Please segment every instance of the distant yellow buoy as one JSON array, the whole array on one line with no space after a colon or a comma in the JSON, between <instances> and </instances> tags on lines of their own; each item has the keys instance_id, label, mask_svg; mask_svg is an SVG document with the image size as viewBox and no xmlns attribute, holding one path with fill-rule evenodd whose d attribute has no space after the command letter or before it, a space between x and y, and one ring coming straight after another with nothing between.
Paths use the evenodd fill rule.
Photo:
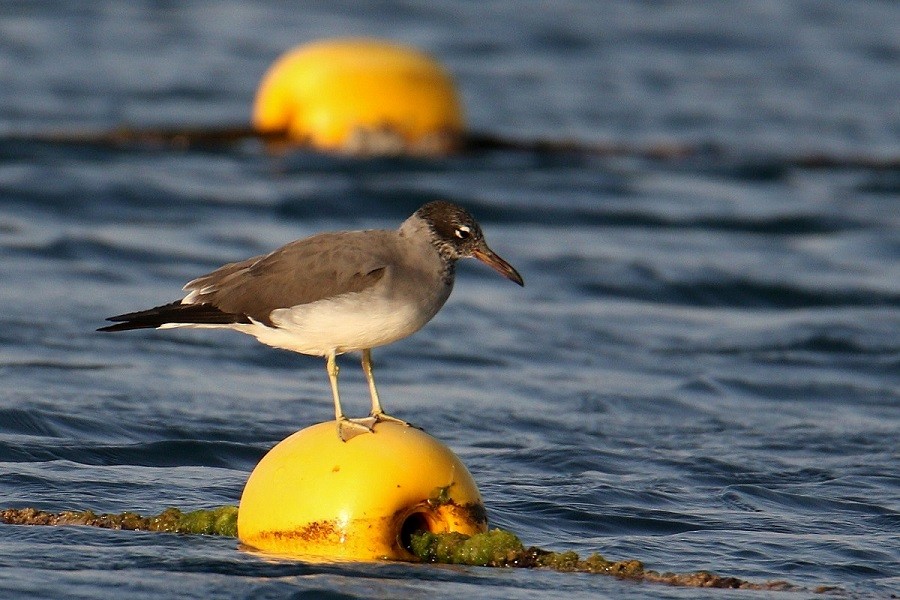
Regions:
<instances>
[{"instance_id":1,"label":"distant yellow buoy","mask_svg":"<svg viewBox=\"0 0 900 600\"><path fill-rule=\"evenodd\" d=\"M254 469L245 487L238 512L237 528L240 541L251 548L276 555L310 559L376 560L381 559L413 560L415 556L408 550L410 537L417 531L436 533L456 532L471 535L487 531L487 521L482 499L473 478L460 460L442 443L420 430L393 422L381 422L375 425L375 433L359 435L344 443L336 434L336 422L316 424L294 434L275 446Z\"/></svg>"},{"instance_id":2,"label":"distant yellow buoy","mask_svg":"<svg viewBox=\"0 0 900 600\"><path fill-rule=\"evenodd\" d=\"M445 154L458 148L464 129L463 111L451 77L434 59L419 51L390 42L367 39L343 39L318 42L297 47L280 57L265 74L258 89L253 111L253 123L258 132L285 135L291 143L311 146L320 150L359 154Z\"/></svg>"}]
</instances>

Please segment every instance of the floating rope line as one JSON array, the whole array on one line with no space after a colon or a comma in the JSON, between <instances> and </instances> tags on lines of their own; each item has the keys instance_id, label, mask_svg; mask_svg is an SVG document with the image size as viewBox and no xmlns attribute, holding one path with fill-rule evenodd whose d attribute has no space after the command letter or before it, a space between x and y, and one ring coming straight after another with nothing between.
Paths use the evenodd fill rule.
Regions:
<instances>
[{"instance_id":1,"label":"floating rope line","mask_svg":"<svg viewBox=\"0 0 900 600\"><path fill-rule=\"evenodd\" d=\"M92 511L65 511L58 513L52 513L30 508L0 510L0 523L19 525L44 525L53 526L76 525L122 530L134 530L191 534L204 534L237 537L237 506L224 506L219 508L208 510L200 510L184 513L176 508L169 508L158 515L144 517L134 512L125 512L118 514L97 514Z\"/></svg>"},{"instance_id":2,"label":"floating rope line","mask_svg":"<svg viewBox=\"0 0 900 600\"><path fill-rule=\"evenodd\" d=\"M248 124L218 127L189 127L134 128L125 126L108 129L82 129L0 133L0 143L6 142L129 148L137 147L187 149L197 148L208 149L222 148L248 141L257 141L279 150L324 151L302 145L291 139L286 131L258 131ZM716 143L652 142L640 145L610 141L590 142L577 140L517 139L471 132L463 135L458 145L460 153L494 151L531 152L550 155L559 154L607 157L628 157L664 162L678 162L691 158L733 163L754 162L753 157L748 161L743 152L735 155ZM811 169L859 169L890 172L900 170L900 156L881 154L838 154L826 152L801 152L792 154L758 155L754 159L765 164L772 162L788 167ZM388 154L406 155L402 151Z\"/></svg>"},{"instance_id":3,"label":"floating rope line","mask_svg":"<svg viewBox=\"0 0 900 600\"><path fill-rule=\"evenodd\" d=\"M809 590L784 581L753 582L703 571L684 573L659 572L645 568L642 562L637 560L609 561L597 553L582 559L574 551L554 552L534 547L525 547L516 535L505 530L495 529L485 533L469 536L458 533L436 534L428 532L418 532L411 535L408 549L423 562L489 567L526 568L544 568L566 573L585 573L605 575L628 580L689 587L825 593L840 591L837 587L823 586ZM92 511L66 511L55 513L26 508L0 510L0 523L15 525L36 525L55 526L78 525L113 529L213 535L237 537L237 506L224 506L215 509L194 511L185 513L176 508L169 508L157 515L144 517L136 513L97 514Z\"/></svg>"}]
</instances>

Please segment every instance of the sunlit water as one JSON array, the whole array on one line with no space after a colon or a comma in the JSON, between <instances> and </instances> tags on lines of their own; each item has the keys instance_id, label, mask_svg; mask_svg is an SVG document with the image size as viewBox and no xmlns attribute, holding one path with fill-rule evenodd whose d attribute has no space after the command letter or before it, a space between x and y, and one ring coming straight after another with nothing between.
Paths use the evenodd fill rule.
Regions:
<instances>
[{"instance_id":1,"label":"sunlit water","mask_svg":"<svg viewBox=\"0 0 900 600\"><path fill-rule=\"evenodd\" d=\"M457 75L473 129L512 137L716 145L725 153L667 162L570 154L491 152L433 161L333 159L303 154L272 156L253 143L213 150L125 149L0 141L0 507L153 512L236 504L251 468L270 447L300 427L330 418L331 402L323 361L270 349L236 333L203 331L95 334L106 316L176 300L183 282L217 267L324 229L394 227L424 201L445 197L465 204L480 218L491 246L525 275L523 290L475 262L460 265L456 289L444 310L419 334L374 353L385 408L442 439L460 455L481 487L492 525L512 530L528 545L639 560L659 571L709 570L756 581L785 579L805 588L835 585L855 596L888 596L900 589L900 260L897 171L797 168L790 158L808 153L898 155L897 7L888 2L681 4L561 2L552 5L427 3L387 5L257 2L120 3L8 3L0 6L0 130L5 133L119 126L244 124L258 78L279 53L297 43L334 35L365 34L397 38L432 51ZM549 572L392 564L326 566L267 561L238 550L236 540L87 529L0 526L0 597L516 597L755 597L752 592L689 590ZM342 360L345 404L356 415L367 411L367 392L354 356Z\"/></svg>"}]
</instances>

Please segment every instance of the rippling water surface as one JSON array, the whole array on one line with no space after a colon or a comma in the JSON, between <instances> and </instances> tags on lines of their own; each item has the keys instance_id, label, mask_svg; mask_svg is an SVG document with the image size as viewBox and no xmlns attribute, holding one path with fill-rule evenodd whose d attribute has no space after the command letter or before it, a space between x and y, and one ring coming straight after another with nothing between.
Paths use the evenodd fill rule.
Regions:
<instances>
[{"instance_id":1,"label":"rippling water surface","mask_svg":"<svg viewBox=\"0 0 900 600\"><path fill-rule=\"evenodd\" d=\"M4 3L0 20L0 506L152 513L174 505L186 510L236 503L250 470L270 447L297 429L329 417L331 402L322 360L273 350L232 332L142 332L113 336L93 333L106 316L177 299L182 283L215 267L326 229L394 227L424 201L445 197L468 206L480 219L492 246L524 274L522 290L477 263L461 264L455 292L441 313L421 333L374 353L382 397L389 411L423 427L458 451L481 486L491 522L542 548L638 559L657 571L709 570L756 581L784 579L803 587L838 586L854 597L897 595L900 588L900 217L897 170L799 167L794 157L809 155L896 157L900 151L897 9L893 3L590 3L391 4L236 2L134 3ZM254 143L200 150L62 145L12 140L12 134L130 125L226 125L246 122L258 78L279 53L300 42L352 33L401 39L431 51L456 74L473 130L513 137L697 145L719 150L671 161L568 153L489 151L439 160L349 160L302 154L272 156ZM752 597L760 593L681 589L548 572L391 564L326 566L266 561L236 549L236 540L86 529L0 526L0 597L32 597L546 597L553 590L566 597ZM354 414L367 410L367 391L354 359L344 359L344 401Z\"/></svg>"}]
</instances>

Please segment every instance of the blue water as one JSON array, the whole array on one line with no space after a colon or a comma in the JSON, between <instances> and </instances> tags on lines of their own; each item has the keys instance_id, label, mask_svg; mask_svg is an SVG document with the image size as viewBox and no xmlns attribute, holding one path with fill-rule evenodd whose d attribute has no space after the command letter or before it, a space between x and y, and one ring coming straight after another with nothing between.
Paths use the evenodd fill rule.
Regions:
<instances>
[{"instance_id":1,"label":"blue water","mask_svg":"<svg viewBox=\"0 0 900 600\"><path fill-rule=\"evenodd\" d=\"M900 43L895 33L900 11L892 2L520 3L405 2L378 4L255 1L0 3L0 507L154 513L173 505L188 510L236 503L252 466L280 439L332 414L323 361L271 349L230 331L94 333L105 317L177 299L182 283L217 266L322 230L395 226L423 202L440 197L464 203L481 220L491 246L524 274L524 290L474 262L461 265L454 295L436 319L412 338L375 351L376 375L386 409L434 434L458 452L480 485L492 525L515 531L527 545L638 560L659 571L709 570L754 581L785 579L804 589L838 585L850 598L900 595L900 174L896 169L798 166L805 155L894 159L900 154ZM395 38L433 52L456 75L473 131L516 138L651 145L663 143L716 150L678 160L547 152L488 151L438 160L351 160L303 154L272 156L254 142L219 148L113 147L23 142L19 134L134 126L217 126L247 123L256 82L279 53L301 42L353 33ZM749 598L765 593L675 588L553 572L393 564L314 565L266 560L239 550L234 539L97 530L0 525L0 597L509 598ZM367 411L367 392L355 358L343 359L344 402L354 415Z\"/></svg>"}]
</instances>

